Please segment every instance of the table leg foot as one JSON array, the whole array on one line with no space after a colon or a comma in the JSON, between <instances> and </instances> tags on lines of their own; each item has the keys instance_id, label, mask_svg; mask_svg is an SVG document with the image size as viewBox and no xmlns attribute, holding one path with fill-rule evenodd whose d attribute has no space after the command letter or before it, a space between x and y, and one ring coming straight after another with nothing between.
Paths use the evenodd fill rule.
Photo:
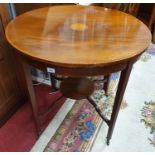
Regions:
<instances>
[{"instance_id":1,"label":"table leg foot","mask_svg":"<svg viewBox=\"0 0 155 155\"><path fill-rule=\"evenodd\" d=\"M36 137L37 141L38 140L42 132L40 131L38 131Z\"/></svg>"},{"instance_id":2,"label":"table leg foot","mask_svg":"<svg viewBox=\"0 0 155 155\"><path fill-rule=\"evenodd\" d=\"M106 143L109 147L110 143L110 138L108 136L107 139Z\"/></svg>"}]
</instances>

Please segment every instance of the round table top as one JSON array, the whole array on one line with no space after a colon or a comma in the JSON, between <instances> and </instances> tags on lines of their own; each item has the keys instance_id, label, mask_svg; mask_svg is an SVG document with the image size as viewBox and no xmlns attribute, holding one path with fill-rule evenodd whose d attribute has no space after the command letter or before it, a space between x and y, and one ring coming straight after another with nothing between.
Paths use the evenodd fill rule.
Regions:
<instances>
[{"instance_id":1,"label":"round table top","mask_svg":"<svg viewBox=\"0 0 155 155\"><path fill-rule=\"evenodd\" d=\"M23 54L35 60L37 60L55 65L69 67L106 65L112 63L132 58L140 54L148 47L151 40L151 34L149 29L141 21L130 15L122 12L101 7L88 6L70 5L60 6L47 7L34 10L25 13L17 17L9 23L6 29L6 37L10 44Z\"/></svg>"}]
</instances>

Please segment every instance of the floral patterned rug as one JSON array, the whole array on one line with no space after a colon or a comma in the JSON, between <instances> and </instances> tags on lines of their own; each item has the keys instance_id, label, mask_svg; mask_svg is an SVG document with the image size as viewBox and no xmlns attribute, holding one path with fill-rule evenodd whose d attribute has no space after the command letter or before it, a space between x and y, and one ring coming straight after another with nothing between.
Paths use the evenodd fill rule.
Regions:
<instances>
[{"instance_id":1,"label":"floral patterned rug","mask_svg":"<svg viewBox=\"0 0 155 155\"><path fill-rule=\"evenodd\" d=\"M147 128L150 128L150 134L153 136L149 137L148 138L148 139L153 146L155 146L155 102L151 101L147 102L146 100L144 103L145 105L142 110L142 114L143 118L142 117L141 122L145 122L144 123Z\"/></svg>"},{"instance_id":2,"label":"floral patterned rug","mask_svg":"<svg viewBox=\"0 0 155 155\"><path fill-rule=\"evenodd\" d=\"M141 112L143 119L142 117L141 122L143 122L145 124L146 128L149 128L150 130L150 134L153 136L149 137L148 136L148 140L149 140L151 145L155 146L155 101L145 101L144 103L144 107L142 109L142 114ZM141 60L145 62L149 60L150 58L151 60L151 56L155 56L155 44L152 44L147 50L147 52L146 52L142 55Z\"/></svg>"},{"instance_id":3,"label":"floral patterned rug","mask_svg":"<svg viewBox=\"0 0 155 155\"><path fill-rule=\"evenodd\" d=\"M75 104L71 111L70 111L58 130L57 131L48 144L45 150L46 151L52 151L59 152L57 151L64 152L73 152L86 151L88 147L89 142L92 138L92 136L94 133L96 129L98 124L100 123L100 119L95 113L91 105L85 100L78 102L75 103Z\"/></svg>"}]
</instances>

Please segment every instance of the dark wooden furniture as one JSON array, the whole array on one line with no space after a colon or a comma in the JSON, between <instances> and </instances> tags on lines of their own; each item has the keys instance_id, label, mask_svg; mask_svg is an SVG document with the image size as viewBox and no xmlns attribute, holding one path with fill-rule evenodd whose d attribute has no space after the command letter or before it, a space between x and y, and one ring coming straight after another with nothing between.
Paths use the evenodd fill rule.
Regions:
<instances>
[{"instance_id":1,"label":"dark wooden furniture","mask_svg":"<svg viewBox=\"0 0 155 155\"><path fill-rule=\"evenodd\" d=\"M52 5L52 3L14 3L14 5L16 13L17 16L28 11L30 11L34 9L37 9L43 7L47 7Z\"/></svg>"},{"instance_id":2,"label":"dark wooden furniture","mask_svg":"<svg viewBox=\"0 0 155 155\"><path fill-rule=\"evenodd\" d=\"M6 36L8 41L13 47L17 49L23 61L23 65L24 69L31 102L36 125L37 133L40 133L40 124L38 110L32 83L29 65L36 67L49 72L55 75L62 75L71 78L86 78L87 76L108 75L111 73L118 71L122 71L121 74L115 99L112 114L110 119L108 119L103 115L94 102L89 96L85 96L95 108L96 110L109 127L107 138L107 144L109 144L117 117L123 96L133 64L149 45L151 41L151 34L148 28L144 24L134 17L116 10L111 10L106 8L90 6L80 6L71 5L67 6L58 6L42 8L28 12L18 17L10 22L6 29ZM35 20L35 24L31 24L34 22Z\"/></svg>"},{"instance_id":3,"label":"dark wooden furniture","mask_svg":"<svg viewBox=\"0 0 155 155\"><path fill-rule=\"evenodd\" d=\"M150 29L151 30L153 22L154 22L155 18L155 4L151 4L151 3L146 4L142 3L143 4L140 4L138 9L137 16L137 17L145 23Z\"/></svg>"},{"instance_id":4,"label":"dark wooden furniture","mask_svg":"<svg viewBox=\"0 0 155 155\"><path fill-rule=\"evenodd\" d=\"M22 89L21 89L19 81L19 74L17 70L15 60L15 56L13 52L13 50L8 43L5 37L5 33L4 30L9 21L9 16L6 4L0 4L0 126L2 126L9 118L21 104L23 99Z\"/></svg>"},{"instance_id":5,"label":"dark wooden furniture","mask_svg":"<svg viewBox=\"0 0 155 155\"><path fill-rule=\"evenodd\" d=\"M153 42L155 42L155 4L151 4L151 3L146 4L142 3L143 4L140 4L136 17L143 21L149 28L151 30L153 37Z\"/></svg>"},{"instance_id":6,"label":"dark wooden furniture","mask_svg":"<svg viewBox=\"0 0 155 155\"><path fill-rule=\"evenodd\" d=\"M14 3L16 14L17 16L28 11L32 11L31 10L40 8L45 7L51 6L62 5L68 5L72 3Z\"/></svg>"}]
</instances>

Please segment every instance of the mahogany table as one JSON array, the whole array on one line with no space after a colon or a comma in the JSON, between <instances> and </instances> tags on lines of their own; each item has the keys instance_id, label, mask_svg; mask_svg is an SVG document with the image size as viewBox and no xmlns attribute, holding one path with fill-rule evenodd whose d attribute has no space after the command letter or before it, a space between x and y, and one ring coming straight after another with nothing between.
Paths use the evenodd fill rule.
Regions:
<instances>
[{"instance_id":1,"label":"mahogany table","mask_svg":"<svg viewBox=\"0 0 155 155\"><path fill-rule=\"evenodd\" d=\"M76 87L81 79L82 86L86 84L85 90L90 85L91 91L87 94L82 93L84 99L86 97L95 108L96 110L109 127L107 137L107 144L109 144L120 107L121 103L129 77L133 64L149 45L151 41L151 34L147 26L133 16L122 12L101 7L87 6L69 5L67 6L58 6L41 8L23 14L17 17L9 23L6 29L6 37L9 43L15 48L21 56L25 73L26 81L32 106L37 132L38 134L40 132L39 115L31 78L30 65L49 72L55 75L67 76L62 85L62 93L69 95L65 88L65 83L71 82L76 83ZM92 81L87 81L87 76L107 75L117 71L121 71L121 74L110 119L107 119L89 96L89 94L93 92L92 85Z\"/></svg>"}]
</instances>

